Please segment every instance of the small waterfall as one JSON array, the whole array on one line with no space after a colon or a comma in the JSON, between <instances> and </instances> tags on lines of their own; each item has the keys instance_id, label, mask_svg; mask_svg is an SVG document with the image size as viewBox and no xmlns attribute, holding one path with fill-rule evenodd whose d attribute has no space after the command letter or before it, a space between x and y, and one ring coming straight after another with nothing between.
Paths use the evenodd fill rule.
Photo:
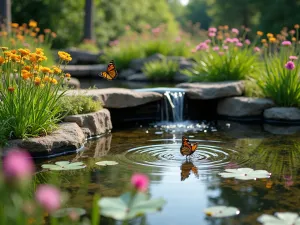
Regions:
<instances>
[{"instance_id":1,"label":"small waterfall","mask_svg":"<svg viewBox=\"0 0 300 225\"><path fill-rule=\"evenodd\" d=\"M164 121L168 121L179 122L183 121L184 102L184 98L185 92L180 92L182 91L176 92L166 91L164 94L164 98L163 103L161 109L161 120Z\"/></svg>"}]
</instances>

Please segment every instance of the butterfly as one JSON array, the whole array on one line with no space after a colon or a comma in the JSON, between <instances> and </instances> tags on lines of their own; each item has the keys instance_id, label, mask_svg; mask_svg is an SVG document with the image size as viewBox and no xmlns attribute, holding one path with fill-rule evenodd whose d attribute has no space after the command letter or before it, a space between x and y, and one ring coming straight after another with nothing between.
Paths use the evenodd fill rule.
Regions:
<instances>
[{"instance_id":1,"label":"butterfly","mask_svg":"<svg viewBox=\"0 0 300 225\"><path fill-rule=\"evenodd\" d=\"M116 68L116 67L113 60L111 60L107 67L107 71L101 72L99 76L100 76L106 79L107 80L111 80L116 79L116 78L118 74Z\"/></svg>"},{"instance_id":2,"label":"butterfly","mask_svg":"<svg viewBox=\"0 0 300 225\"><path fill-rule=\"evenodd\" d=\"M191 144L187 138L183 136L182 139L182 144L180 149L180 153L184 156L185 155L186 157L192 155L196 150L198 146L198 143Z\"/></svg>"},{"instance_id":3,"label":"butterfly","mask_svg":"<svg viewBox=\"0 0 300 225\"><path fill-rule=\"evenodd\" d=\"M199 178L198 170L196 166L191 162L189 161L187 161L183 163L180 168L181 170L181 181L183 181L189 177L191 172L198 178Z\"/></svg>"}]
</instances>

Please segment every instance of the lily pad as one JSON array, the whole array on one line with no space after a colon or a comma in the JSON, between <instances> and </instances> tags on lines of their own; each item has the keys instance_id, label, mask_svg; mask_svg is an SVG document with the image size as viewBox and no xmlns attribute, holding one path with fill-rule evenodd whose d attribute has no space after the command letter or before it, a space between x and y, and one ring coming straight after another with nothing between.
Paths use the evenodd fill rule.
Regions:
<instances>
[{"instance_id":1,"label":"lily pad","mask_svg":"<svg viewBox=\"0 0 300 225\"><path fill-rule=\"evenodd\" d=\"M276 213L275 212L275 216L271 215L264 214L259 217L258 217L257 221L265 225L300 225L300 217L298 213L288 212L280 212Z\"/></svg>"},{"instance_id":2,"label":"lily pad","mask_svg":"<svg viewBox=\"0 0 300 225\"><path fill-rule=\"evenodd\" d=\"M56 170L73 170L82 169L86 167L87 166L83 164L85 163L80 162L76 162L72 163L68 161L57 161L59 162L55 162L55 164L43 164L41 167L45 169Z\"/></svg>"},{"instance_id":3,"label":"lily pad","mask_svg":"<svg viewBox=\"0 0 300 225\"><path fill-rule=\"evenodd\" d=\"M243 180L255 180L258 178L269 178L271 175L272 174L265 170L254 170L250 168L240 168L236 169L225 169L225 172L224 172L218 174L225 178L233 178Z\"/></svg>"},{"instance_id":4,"label":"lily pad","mask_svg":"<svg viewBox=\"0 0 300 225\"><path fill-rule=\"evenodd\" d=\"M131 193L127 192L119 197L104 197L99 200L98 204L101 208L100 211L103 216L109 217L118 220L126 220L131 219L144 214L158 211L165 203L165 200L161 198L157 199L150 199L148 195L144 193L138 192L131 201Z\"/></svg>"},{"instance_id":5,"label":"lily pad","mask_svg":"<svg viewBox=\"0 0 300 225\"><path fill-rule=\"evenodd\" d=\"M56 218L68 216L69 214L73 212L77 214L79 216L85 215L86 214L86 210L82 208L64 208L60 209L56 211L51 215L54 217L58 217Z\"/></svg>"},{"instance_id":6,"label":"lily pad","mask_svg":"<svg viewBox=\"0 0 300 225\"><path fill-rule=\"evenodd\" d=\"M98 161L100 162L96 162L96 165L103 166L116 165L119 163L115 161Z\"/></svg>"},{"instance_id":7,"label":"lily pad","mask_svg":"<svg viewBox=\"0 0 300 225\"><path fill-rule=\"evenodd\" d=\"M217 206L213 207L210 207L205 209L204 211L207 216L222 218L220 217L226 217L238 215L240 213L239 209L235 207L225 206Z\"/></svg>"}]
</instances>

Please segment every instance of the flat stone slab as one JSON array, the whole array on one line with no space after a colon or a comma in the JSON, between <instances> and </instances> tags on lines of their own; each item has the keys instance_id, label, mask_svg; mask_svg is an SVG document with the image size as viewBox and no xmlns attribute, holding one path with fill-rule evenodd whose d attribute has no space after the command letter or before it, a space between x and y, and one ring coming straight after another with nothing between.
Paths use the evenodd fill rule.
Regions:
<instances>
[{"instance_id":1,"label":"flat stone slab","mask_svg":"<svg viewBox=\"0 0 300 225\"><path fill-rule=\"evenodd\" d=\"M286 121L300 120L300 109L295 107L274 107L264 111L264 117L265 119L280 120L288 120Z\"/></svg>"},{"instance_id":2,"label":"flat stone slab","mask_svg":"<svg viewBox=\"0 0 300 225\"><path fill-rule=\"evenodd\" d=\"M189 83L182 83L175 86L179 88L184 88L188 90L186 90L186 94L189 98L194 99L200 99L204 100L221 98L233 96L239 96L243 94L244 90L244 82L242 81L227 81L225 82L211 82Z\"/></svg>"},{"instance_id":3,"label":"flat stone slab","mask_svg":"<svg viewBox=\"0 0 300 225\"><path fill-rule=\"evenodd\" d=\"M229 97L231 98L226 98L219 101L217 107L217 111L219 115L231 116L235 117L252 116L259 116L263 114L264 110L269 108L275 105L275 104L272 100L264 98L260 98L240 97Z\"/></svg>"},{"instance_id":4,"label":"flat stone slab","mask_svg":"<svg viewBox=\"0 0 300 225\"><path fill-rule=\"evenodd\" d=\"M82 146L86 139L84 134L80 127L75 123L60 123L58 129L51 134L42 137L30 138L25 140L17 139L8 141L8 146L4 148L4 152L10 148L15 147L19 147L27 150L32 153L56 153L63 152L67 150L76 150Z\"/></svg>"},{"instance_id":5,"label":"flat stone slab","mask_svg":"<svg viewBox=\"0 0 300 225\"><path fill-rule=\"evenodd\" d=\"M67 65L64 70L64 72L69 73L72 75L70 76L82 78L83 77L98 77L99 75L102 71L106 71L107 67L107 64L98 64L94 65Z\"/></svg>"},{"instance_id":6,"label":"flat stone slab","mask_svg":"<svg viewBox=\"0 0 300 225\"><path fill-rule=\"evenodd\" d=\"M96 136L102 134L109 132L112 128L112 124L110 114L110 112L106 109L99 110L101 111L90 113L84 114L72 115L65 117L64 120L66 122L75 122L83 131L86 137Z\"/></svg>"},{"instance_id":7,"label":"flat stone slab","mask_svg":"<svg viewBox=\"0 0 300 225\"><path fill-rule=\"evenodd\" d=\"M104 107L107 108L122 108L133 107L145 104L150 102L157 101L163 98L163 95L159 93L153 92L139 92L127 89L121 88L108 88L104 89L92 89L68 90L65 95L76 95L80 94L81 95L92 96L94 100L99 101L101 101Z\"/></svg>"}]
</instances>

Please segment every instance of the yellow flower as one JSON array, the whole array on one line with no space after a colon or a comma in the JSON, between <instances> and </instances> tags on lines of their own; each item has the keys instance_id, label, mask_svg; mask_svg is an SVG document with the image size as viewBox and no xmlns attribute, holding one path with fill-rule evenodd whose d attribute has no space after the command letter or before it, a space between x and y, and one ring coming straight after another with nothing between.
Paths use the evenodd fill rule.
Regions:
<instances>
[{"instance_id":1,"label":"yellow flower","mask_svg":"<svg viewBox=\"0 0 300 225\"><path fill-rule=\"evenodd\" d=\"M4 54L6 58L11 58L9 57L13 54L12 53L11 51L5 51Z\"/></svg>"},{"instance_id":2,"label":"yellow flower","mask_svg":"<svg viewBox=\"0 0 300 225\"><path fill-rule=\"evenodd\" d=\"M23 70L30 71L31 69L31 67L27 65L28 66L25 66L21 69Z\"/></svg>"},{"instance_id":3,"label":"yellow flower","mask_svg":"<svg viewBox=\"0 0 300 225\"><path fill-rule=\"evenodd\" d=\"M51 80L52 79L48 76L45 76L43 79L44 82L47 82Z\"/></svg>"},{"instance_id":4,"label":"yellow flower","mask_svg":"<svg viewBox=\"0 0 300 225\"><path fill-rule=\"evenodd\" d=\"M62 51L58 51L59 58L64 61L67 61L68 62L72 60L72 59L69 53Z\"/></svg>"},{"instance_id":5,"label":"yellow flower","mask_svg":"<svg viewBox=\"0 0 300 225\"><path fill-rule=\"evenodd\" d=\"M293 42L296 42L297 39L294 37L292 39Z\"/></svg>"},{"instance_id":6,"label":"yellow flower","mask_svg":"<svg viewBox=\"0 0 300 225\"><path fill-rule=\"evenodd\" d=\"M276 43L277 39L273 37L272 37L268 40L272 43Z\"/></svg>"},{"instance_id":7,"label":"yellow flower","mask_svg":"<svg viewBox=\"0 0 300 225\"><path fill-rule=\"evenodd\" d=\"M261 31L257 31L257 35L259 36L263 36L263 32Z\"/></svg>"},{"instance_id":8,"label":"yellow flower","mask_svg":"<svg viewBox=\"0 0 300 225\"><path fill-rule=\"evenodd\" d=\"M275 36L271 33L268 33L267 36L269 38L271 38Z\"/></svg>"},{"instance_id":9,"label":"yellow flower","mask_svg":"<svg viewBox=\"0 0 300 225\"><path fill-rule=\"evenodd\" d=\"M30 27L34 28L37 27L37 22L33 20L30 20L29 24L29 28Z\"/></svg>"},{"instance_id":10,"label":"yellow flower","mask_svg":"<svg viewBox=\"0 0 300 225\"><path fill-rule=\"evenodd\" d=\"M55 85L59 82L54 78L50 80L51 83Z\"/></svg>"},{"instance_id":11,"label":"yellow flower","mask_svg":"<svg viewBox=\"0 0 300 225\"><path fill-rule=\"evenodd\" d=\"M20 62L21 56L20 55L12 54L11 53L11 57L10 55L12 61L15 62Z\"/></svg>"},{"instance_id":12,"label":"yellow flower","mask_svg":"<svg viewBox=\"0 0 300 225\"><path fill-rule=\"evenodd\" d=\"M0 56L0 67L5 61L4 57Z\"/></svg>"},{"instance_id":13,"label":"yellow flower","mask_svg":"<svg viewBox=\"0 0 300 225\"><path fill-rule=\"evenodd\" d=\"M11 23L11 27L16 28L20 27L19 26L19 24L17 23Z\"/></svg>"},{"instance_id":14,"label":"yellow flower","mask_svg":"<svg viewBox=\"0 0 300 225\"><path fill-rule=\"evenodd\" d=\"M36 52L34 53L41 55L45 54L44 53L44 50L41 48L36 48Z\"/></svg>"},{"instance_id":15,"label":"yellow flower","mask_svg":"<svg viewBox=\"0 0 300 225\"><path fill-rule=\"evenodd\" d=\"M62 72L62 70L56 66L53 66L53 70L55 74L58 74Z\"/></svg>"},{"instance_id":16,"label":"yellow flower","mask_svg":"<svg viewBox=\"0 0 300 225\"><path fill-rule=\"evenodd\" d=\"M0 32L0 36L7 36L9 34L5 31L1 31L3 32Z\"/></svg>"},{"instance_id":17,"label":"yellow flower","mask_svg":"<svg viewBox=\"0 0 300 225\"><path fill-rule=\"evenodd\" d=\"M46 67L41 67L40 70L41 71L46 74L47 73L51 72L50 71L50 68Z\"/></svg>"},{"instance_id":18,"label":"yellow flower","mask_svg":"<svg viewBox=\"0 0 300 225\"><path fill-rule=\"evenodd\" d=\"M30 36L35 37L37 34L38 33L32 32L31 31Z\"/></svg>"},{"instance_id":19,"label":"yellow flower","mask_svg":"<svg viewBox=\"0 0 300 225\"><path fill-rule=\"evenodd\" d=\"M22 70L21 74L22 72L21 77L25 80L26 80L30 78L30 73L26 70Z\"/></svg>"},{"instance_id":20,"label":"yellow flower","mask_svg":"<svg viewBox=\"0 0 300 225\"><path fill-rule=\"evenodd\" d=\"M66 78L70 78L71 76L71 74L70 73L66 73L65 76Z\"/></svg>"},{"instance_id":21,"label":"yellow flower","mask_svg":"<svg viewBox=\"0 0 300 225\"><path fill-rule=\"evenodd\" d=\"M41 81L41 78L39 77L35 77L34 80L34 82L36 86L40 85Z\"/></svg>"},{"instance_id":22,"label":"yellow flower","mask_svg":"<svg viewBox=\"0 0 300 225\"><path fill-rule=\"evenodd\" d=\"M36 63L37 61L37 54L35 53L30 53L29 55L29 59L32 63Z\"/></svg>"},{"instance_id":23,"label":"yellow flower","mask_svg":"<svg viewBox=\"0 0 300 225\"><path fill-rule=\"evenodd\" d=\"M266 43L268 41L266 39L262 39L261 41L262 43Z\"/></svg>"},{"instance_id":24,"label":"yellow flower","mask_svg":"<svg viewBox=\"0 0 300 225\"><path fill-rule=\"evenodd\" d=\"M43 56L37 55L38 56L37 59L38 57L38 62L41 62L47 60L47 57L42 55Z\"/></svg>"},{"instance_id":25,"label":"yellow flower","mask_svg":"<svg viewBox=\"0 0 300 225\"><path fill-rule=\"evenodd\" d=\"M21 55L22 57L30 54L30 50L26 49L23 49L21 48L17 50L21 53Z\"/></svg>"}]
</instances>

